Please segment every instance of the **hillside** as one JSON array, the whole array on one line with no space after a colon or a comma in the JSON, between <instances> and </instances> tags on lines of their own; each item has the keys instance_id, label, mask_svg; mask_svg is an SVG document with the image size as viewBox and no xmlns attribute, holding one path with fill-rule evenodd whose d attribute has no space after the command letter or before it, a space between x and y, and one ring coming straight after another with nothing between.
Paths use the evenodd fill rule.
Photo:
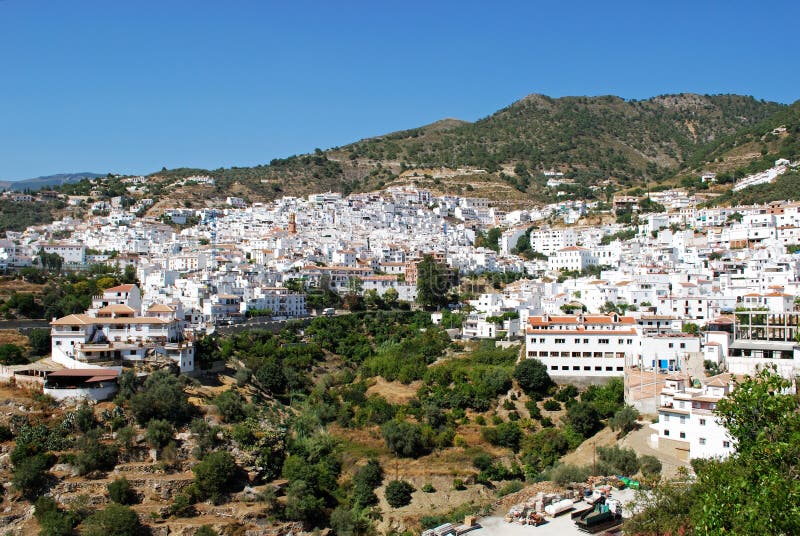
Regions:
<instances>
[{"instance_id":1,"label":"hillside","mask_svg":"<svg viewBox=\"0 0 800 536\"><path fill-rule=\"evenodd\" d=\"M699 162L710 153L709 146L761 123L787 107L738 95L708 96L683 94L661 96L641 101L626 101L615 96L553 98L533 94L475 123L447 119L422 127L365 139L343 147L270 161L270 165L213 170L221 191L235 185L255 200L270 199L280 195L301 195L329 189L347 192L368 190L412 181L442 193L463 193L464 189L499 200L513 199L517 201L554 201L556 192L546 188L543 171L555 169L574 181L559 188L563 198L595 197L592 187L601 184L617 189L670 178L690 162ZM199 170L173 170L156 174L166 179L186 176ZM466 167L466 173L453 172Z\"/></svg>"},{"instance_id":2,"label":"hillside","mask_svg":"<svg viewBox=\"0 0 800 536\"><path fill-rule=\"evenodd\" d=\"M748 166L760 166L777 154L796 153L797 104L790 107L744 96L679 94L662 96L640 101L627 101L614 96L552 98L533 94L473 124L449 118L422 127L361 140L347 146L279 159L254 167L236 167L211 170L181 168L153 173L141 195L157 201L147 215L156 216L177 202L194 208L224 204L226 196L233 195L250 202L265 202L285 195L300 196L331 190L347 193L374 190L396 185L414 184L440 194L460 194L488 197L496 203L510 207L570 199L607 199L614 191L681 183L706 170L741 174ZM556 187L547 187L546 170L562 172L564 181ZM217 183L211 186L183 180L194 175L211 175ZM87 185L69 185L66 192L87 194L91 188ZM782 135L769 134L782 124L788 128ZM730 188L724 182L714 189L722 192ZM690 180L687 187L700 187Z\"/></svg>"},{"instance_id":3,"label":"hillside","mask_svg":"<svg viewBox=\"0 0 800 536\"><path fill-rule=\"evenodd\" d=\"M66 184L76 183L86 178L92 178L101 177L101 174L86 172L78 173L64 173L14 181L0 181L0 189L14 190L17 191L29 190L33 191L44 188Z\"/></svg>"}]
</instances>

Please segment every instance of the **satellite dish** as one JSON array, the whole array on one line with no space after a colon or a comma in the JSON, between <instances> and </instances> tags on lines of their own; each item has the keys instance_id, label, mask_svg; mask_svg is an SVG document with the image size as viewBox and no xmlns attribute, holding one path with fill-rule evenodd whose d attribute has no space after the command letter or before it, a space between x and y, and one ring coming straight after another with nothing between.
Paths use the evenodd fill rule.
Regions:
<instances>
[{"instance_id":1,"label":"satellite dish","mask_svg":"<svg viewBox=\"0 0 800 536\"><path fill-rule=\"evenodd\" d=\"M692 380L692 385L693 387L698 389L701 388L701 383L699 379L697 378L696 378Z\"/></svg>"}]
</instances>

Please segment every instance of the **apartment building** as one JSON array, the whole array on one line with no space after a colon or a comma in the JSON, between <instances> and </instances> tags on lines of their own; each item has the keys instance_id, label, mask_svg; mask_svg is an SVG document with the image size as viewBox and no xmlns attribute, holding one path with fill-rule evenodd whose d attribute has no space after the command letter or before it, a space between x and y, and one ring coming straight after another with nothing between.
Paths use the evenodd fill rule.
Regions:
<instances>
[{"instance_id":1,"label":"apartment building","mask_svg":"<svg viewBox=\"0 0 800 536\"><path fill-rule=\"evenodd\" d=\"M549 373L554 379L567 378L598 379L624 376L625 366L638 360L639 338L634 318L613 313L609 315L598 315L532 316L528 318L526 341L526 357L539 359L546 365Z\"/></svg>"}]
</instances>

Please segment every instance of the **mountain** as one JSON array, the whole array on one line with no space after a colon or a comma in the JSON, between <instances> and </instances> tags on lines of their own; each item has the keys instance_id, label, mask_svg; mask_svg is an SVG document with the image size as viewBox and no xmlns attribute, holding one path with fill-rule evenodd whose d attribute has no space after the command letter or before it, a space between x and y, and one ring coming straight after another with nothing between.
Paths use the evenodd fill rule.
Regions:
<instances>
[{"instance_id":1,"label":"mountain","mask_svg":"<svg viewBox=\"0 0 800 536\"><path fill-rule=\"evenodd\" d=\"M155 173L163 180L180 179L192 174L210 174L216 178L218 193L233 189L248 200L269 200L281 195L303 195L324 190L362 191L411 182L442 193L471 193L510 203L598 197L601 193L659 183L685 170L688 164L702 162L712 146L787 109L785 105L737 95L700 95L684 93L631 101L612 96L552 98L534 93L489 116L471 123L450 118L417 128L364 139L342 147L272 161L267 165L244 168L239 167L209 171L184 169ZM545 171L563 172L566 183L555 189L546 187Z\"/></svg>"},{"instance_id":2,"label":"mountain","mask_svg":"<svg viewBox=\"0 0 800 536\"><path fill-rule=\"evenodd\" d=\"M27 189L33 191L44 188L67 184L76 183L86 178L95 178L105 176L101 174L85 172L79 173L66 173L43 176L35 178L12 181L0 181L0 189L22 191Z\"/></svg>"}]
</instances>

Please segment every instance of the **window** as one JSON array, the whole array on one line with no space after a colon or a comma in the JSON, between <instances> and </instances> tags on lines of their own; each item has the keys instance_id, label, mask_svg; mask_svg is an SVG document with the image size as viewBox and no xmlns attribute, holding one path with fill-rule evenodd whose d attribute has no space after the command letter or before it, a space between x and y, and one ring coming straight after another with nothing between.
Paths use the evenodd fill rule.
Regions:
<instances>
[{"instance_id":1,"label":"window","mask_svg":"<svg viewBox=\"0 0 800 536\"><path fill-rule=\"evenodd\" d=\"M574 340L576 344L580 344L581 340L580 338L575 338Z\"/></svg>"},{"instance_id":2,"label":"window","mask_svg":"<svg viewBox=\"0 0 800 536\"><path fill-rule=\"evenodd\" d=\"M602 367L600 366L595 366L595 371L601 371L602 369Z\"/></svg>"},{"instance_id":3,"label":"window","mask_svg":"<svg viewBox=\"0 0 800 536\"><path fill-rule=\"evenodd\" d=\"M685 439L686 436L685 432L680 432L679 436L680 436L681 439Z\"/></svg>"},{"instance_id":4,"label":"window","mask_svg":"<svg viewBox=\"0 0 800 536\"><path fill-rule=\"evenodd\" d=\"M725 448L729 448L730 446L730 442L728 441L723 441L723 447Z\"/></svg>"},{"instance_id":5,"label":"window","mask_svg":"<svg viewBox=\"0 0 800 536\"><path fill-rule=\"evenodd\" d=\"M609 344L609 339L599 339L598 342L600 344Z\"/></svg>"},{"instance_id":6,"label":"window","mask_svg":"<svg viewBox=\"0 0 800 536\"><path fill-rule=\"evenodd\" d=\"M673 343L669 343L668 346L669 348L673 348L674 344Z\"/></svg>"},{"instance_id":7,"label":"window","mask_svg":"<svg viewBox=\"0 0 800 536\"><path fill-rule=\"evenodd\" d=\"M551 370L558 370L558 367L555 365L551 365Z\"/></svg>"},{"instance_id":8,"label":"window","mask_svg":"<svg viewBox=\"0 0 800 536\"><path fill-rule=\"evenodd\" d=\"M686 345L685 343L680 343L680 348L685 349Z\"/></svg>"},{"instance_id":9,"label":"window","mask_svg":"<svg viewBox=\"0 0 800 536\"><path fill-rule=\"evenodd\" d=\"M670 434L669 430L666 430L665 428L664 432L664 436L669 436Z\"/></svg>"},{"instance_id":10,"label":"window","mask_svg":"<svg viewBox=\"0 0 800 536\"><path fill-rule=\"evenodd\" d=\"M589 343L589 339L588 338L584 338L583 341L584 344L588 344Z\"/></svg>"},{"instance_id":11,"label":"window","mask_svg":"<svg viewBox=\"0 0 800 536\"><path fill-rule=\"evenodd\" d=\"M622 372L624 369L623 367L619 366L615 369L618 371Z\"/></svg>"},{"instance_id":12,"label":"window","mask_svg":"<svg viewBox=\"0 0 800 536\"><path fill-rule=\"evenodd\" d=\"M584 370L586 371L590 371L591 369L591 367L589 366L584 366Z\"/></svg>"},{"instance_id":13,"label":"window","mask_svg":"<svg viewBox=\"0 0 800 536\"><path fill-rule=\"evenodd\" d=\"M613 371L613 367L612 366L608 366L604 369L607 371Z\"/></svg>"},{"instance_id":14,"label":"window","mask_svg":"<svg viewBox=\"0 0 800 536\"><path fill-rule=\"evenodd\" d=\"M554 338L554 343L557 344L563 344L565 343L565 339L563 338L556 338L555 340Z\"/></svg>"},{"instance_id":15,"label":"window","mask_svg":"<svg viewBox=\"0 0 800 536\"><path fill-rule=\"evenodd\" d=\"M705 419L701 419L700 418L699 423L701 426L705 426L706 425L706 421Z\"/></svg>"},{"instance_id":16,"label":"window","mask_svg":"<svg viewBox=\"0 0 800 536\"><path fill-rule=\"evenodd\" d=\"M699 444L701 445L705 445L706 443L706 439L704 438L699 438Z\"/></svg>"},{"instance_id":17,"label":"window","mask_svg":"<svg viewBox=\"0 0 800 536\"><path fill-rule=\"evenodd\" d=\"M562 366L562 370L569 370L569 366Z\"/></svg>"}]
</instances>

